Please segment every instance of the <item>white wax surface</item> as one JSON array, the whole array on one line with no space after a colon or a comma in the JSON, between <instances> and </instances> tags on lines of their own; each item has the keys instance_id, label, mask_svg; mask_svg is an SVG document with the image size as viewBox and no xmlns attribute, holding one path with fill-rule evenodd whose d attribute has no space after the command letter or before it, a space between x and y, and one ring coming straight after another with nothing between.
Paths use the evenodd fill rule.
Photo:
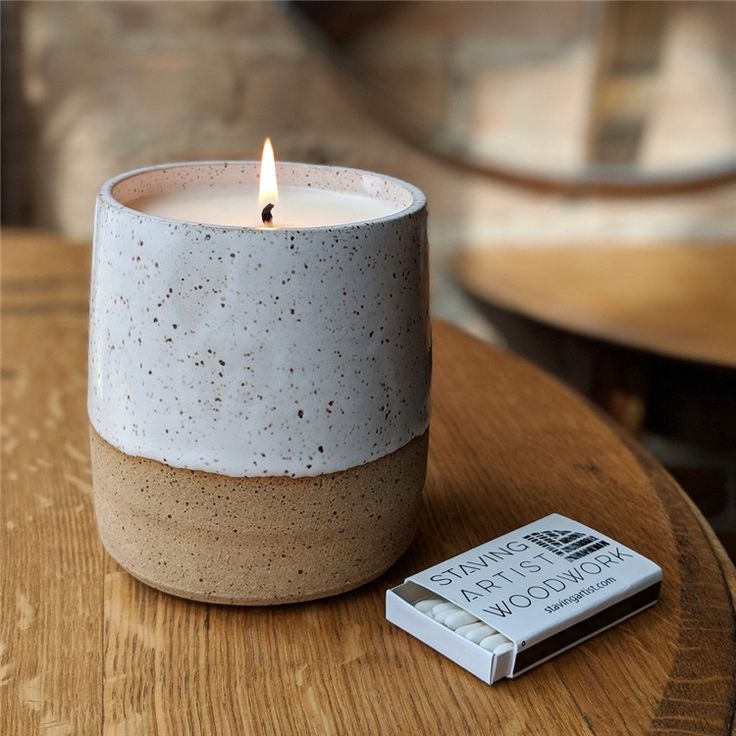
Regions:
<instances>
[{"instance_id":1,"label":"white wax surface","mask_svg":"<svg viewBox=\"0 0 736 736\"><path fill-rule=\"evenodd\" d=\"M191 222L229 226L262 227L261 214L262 206L258 204L258 188L243 186L194 188L162 194L144 196L126 203L129 207L156 216ZM349 193L307 188L281 188L279 201L272 211L274 226L296 228L337 225L377 219L399 212L403 207L393 202L356 193Z\"/></svg>"}]
</instances>

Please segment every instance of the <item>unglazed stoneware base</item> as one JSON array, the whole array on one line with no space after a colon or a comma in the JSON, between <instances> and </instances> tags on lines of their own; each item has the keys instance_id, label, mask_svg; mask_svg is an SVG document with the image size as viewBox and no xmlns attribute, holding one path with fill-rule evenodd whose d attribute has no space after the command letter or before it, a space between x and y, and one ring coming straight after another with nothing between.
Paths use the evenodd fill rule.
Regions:
<instances>
[{"instance_id":1,"label":"unglazed stoneware base","mask_svg":"<svg viewBox=\"0 0 736 736\"><path fill-rule=\"evenodd\" d=\"M426 470L428 432L383 458L345 471L311 477L285 477L241 478L172 467L162 463L122 453L90 429L95 505L99 530L105 549L128 571L142 581L165 592L195 600L240 605L260 605L303 601L340 593L357 587L379 576L403 553L413 539Z\"/></svg>"}]
</instances>

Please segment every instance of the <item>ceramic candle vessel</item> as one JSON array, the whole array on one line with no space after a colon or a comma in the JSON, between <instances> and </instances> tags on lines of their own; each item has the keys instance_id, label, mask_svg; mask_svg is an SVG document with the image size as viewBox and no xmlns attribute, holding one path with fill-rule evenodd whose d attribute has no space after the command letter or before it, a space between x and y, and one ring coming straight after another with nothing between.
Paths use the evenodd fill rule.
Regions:
<instances>
[{"instance_id":1,"label":"ceramic candle vessel","mask_svg":"<svg viewBox=\"0 0 736 736\"><path fill-rule=\"evenodd\" d=\"M130 573L159 589L193 599L236 604L259 604L306 600L345 591L375 578L396 560L412 540L425 477L431 360L425 198L417 188L395 179L357 170L281 163L279 185L363 193L389 202L392 214L369 221L304 229L226 227L165 219L129 207L142 197L190 188L258 184L258 162L211 162L162 166L124 174L105 184L97 201L92 278L88 398L96 512L101 539L109 552Z\"/></svg>"}]
</instances>

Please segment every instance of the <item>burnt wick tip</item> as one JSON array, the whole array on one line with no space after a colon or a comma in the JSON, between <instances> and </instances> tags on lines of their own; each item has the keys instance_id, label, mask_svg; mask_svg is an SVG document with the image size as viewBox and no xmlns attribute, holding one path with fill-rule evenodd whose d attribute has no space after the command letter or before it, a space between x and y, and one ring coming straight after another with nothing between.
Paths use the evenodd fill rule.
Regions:
<instances>
[{"instance_id":1,"label":"burnt wick tip","mask_svg":"<svg viewBox=\"0 0 736 736\"><path fill-rule=\"evenodd\" d=\"M273 218L272 211L275 205L269 202L263 209L261 214L262 222L265 224L272 224Z\"/></svg>"}]
</instances>

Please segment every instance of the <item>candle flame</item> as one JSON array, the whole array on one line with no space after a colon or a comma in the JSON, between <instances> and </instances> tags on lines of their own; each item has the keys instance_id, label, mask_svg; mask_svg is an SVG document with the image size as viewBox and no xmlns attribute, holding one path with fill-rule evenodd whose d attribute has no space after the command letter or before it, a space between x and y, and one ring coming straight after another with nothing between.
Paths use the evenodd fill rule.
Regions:
<instances>
[{"instance_id":1,"label":"candle flame","mask_svg":"<svg viewBox=\"0 0 736 736\"><path fill-rule=\"evenodd\" d=\"M262 206L269 204L276 204L279 200L275 162L273 149L270 138L266 138L263 149L260 173L259 198L259 204Z\"/></svg>"}]
</instances>

